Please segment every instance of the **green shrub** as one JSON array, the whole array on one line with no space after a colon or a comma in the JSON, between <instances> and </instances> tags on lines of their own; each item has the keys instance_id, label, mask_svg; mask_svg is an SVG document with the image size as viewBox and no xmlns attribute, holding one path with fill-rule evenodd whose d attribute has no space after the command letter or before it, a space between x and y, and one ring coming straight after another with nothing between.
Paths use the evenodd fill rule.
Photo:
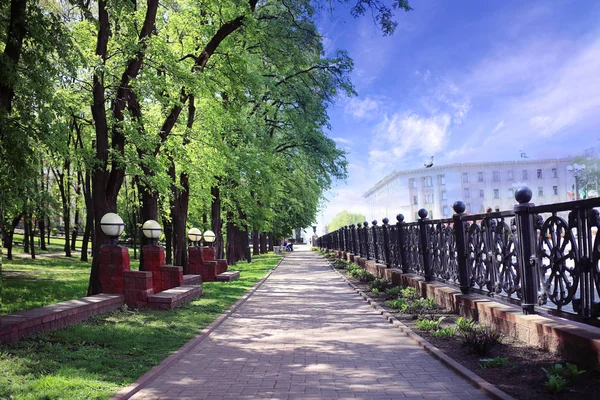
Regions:
<instances>
[{"instance_id":1,"label":"green shrub","mask_svg":"<svg viewBox=\"0 0 600 400\"><path fill-rule=\"evenodd\" d=\"M486 326L479 326L468 329L459 329L456 334L461 338L463 345L467 347L471 352L479 355L483 355L487 354L492 346L500 342L501 336L499 332L494 328Z\"/></svg>"},{"instance_id":2,"label":"green shrub","mask_svg":"<svg viewBox=\"0 0 600 400\"><path fill-rule=\"evenodd\" d=\"M389 282L385 280L380 278L376 278L371 282L370 287L371 290L375 289L379 291L384 291L390 286Z\"/></svg>"},{"instance_id":3,"label":"green shrub","mask_svg":"<svg viewBox=\"0 0 600 400\"><path fill-rule=\"evenodd\" d=\"M409 301L409 304L405 311L406 313L414 315L419 315L424 313L428 311L434 310L436 307L435 303L432 304L428 299L417 299L413 301Z\"/></svg>"},{"instance_id":4,"label":"green shrub","mask_svg":"<svg viewBox=\"0 0 600 400\"><path fill-rule=\"evenodd\" d=\"M394 286L396 287L389 288L386 290L386 294L388 299L395 299L402 296L402 291L404 290L403 288L399 286Z\"/></svg>"},{"instance_id":5,"label":"green shrub","mask_svg":"<svg viewBox=\"0 0 600 400\"><path fill-rule=\"evenodd\" d=\"M359 281L364 282L371 282L376 279L376 277L368 271L361 269L355 276Z\"/></svg>"},{"instance_id":6,"label":"green shrub","mask_svg":"<svg viewBox=\"0 0 600 400\"><path fill-rule=\"evenodd\" d=\"M457 328L458 330L465 331L473 330L475 322L471 319L466 319L462 317L459 317L456 322Z\"/></svg>"},{"instance_id":7,"label":"green shrub","mask_svg":"<svg viewBox=\"0 0 600 400\"><path fill-rule=\"evenodd\" d=\"M452 327L446 327L448 328L444 328L431 332L431 336L441 338L448 338L454 336L456 329Z\"/></svg>"},{"instance_id":8,"label":"green shrub","mask_svg":"<svg viewBox=\"0 0 600 400\"><path fill-rule=\"evenodd\" d=\"M563 391L567 385L567 379L560 375L548 375L545 383L545 387L553 394L557 394Z\"/></svg>"},{"instance_id":9,"label":"green shrub","mask_svg":"<svg viewBox=\"0 0 600 400\"><path fill-rule=\"evenodd\" d=\"M372 291L371 292L376 295L377 295L379 294L379 290L375 288L374 288L370 290Z\"/></svg>"},{"instance_id":10,"label":"green shrub","mask_svg":"<svg viewBox=\"0 0 600 400\"><path fill-rule=\"evenodd\" d=\"M388 301L388 306L393 309L403 311L408 307L408 304L406 300L402 298L399 298L394 300Z\"/></svg>"},{"instance_id":11,"label":"green shrub","mask_svg":"<svg viewBox=\"0 0 600 400\"><path fill-rule=\"evenodd\" d=\"M415 322L415 323L420 330L425 331L437 331L441 329L441 324L445 317L441 317L437 320L429 319L420 319Z\"/></svg>"},{"instance_id":12,"label":"green shrub","mask_svg":"<svg viewBox=\"0 0 600 400\"><path fill-rule=\"evenodd\" d=\"M509 361L508 357L493 357L495 358L490 358L480 359L480 367L483 369L492 368L503 367L509 365Z\"/></svg>"},{"instance_id":13,"label":"green shrub","mask_svg":"<svg viewBox=\"0 0 600 400\"><path fill-rule=\"evenodd\" d=\"M416 289L412 287L409 287L402 289L401 294L402 292L402 297L408 300L415 300L419 298L420 297L417 293Z\"/></svg>"},{"instance_id":14,"label":"green shrub","mask_svg":"<svg viewBox=\"0 0 600 400\"><path fill-rule=\"evenodd\" d=\"M547 369L543 368L542 369L546 375L546 379L545 386L551 393L556 394L562 392L567 385L572 383L577 380L578 377L586 372L585 370L579 370L575 364L567 363L565 367L560 364L556 364Z\"/></svg>"}]
</instances>

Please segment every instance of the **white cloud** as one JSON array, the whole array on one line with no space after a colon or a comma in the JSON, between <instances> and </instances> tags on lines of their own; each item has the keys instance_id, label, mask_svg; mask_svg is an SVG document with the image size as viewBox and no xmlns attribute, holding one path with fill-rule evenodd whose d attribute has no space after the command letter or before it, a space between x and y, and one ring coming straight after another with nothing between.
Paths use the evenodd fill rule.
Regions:
<instances>
[{"instance_id":1,"label":"white cloud","mask_svg":"<svg viewBox=\"0 0 600 400\"><path fill-rule=\"evenodd\" d=\"M357 119L368 118L377 113L380 107L380 105L378 101L368 97L364 99L351 98L347 103L345 107L345 113L349 114Z\"/></svg>"},{"instance_id":2,"label":"white cloud","mask_svg":"<svg viewBox=\"0 0 600 400\"><path fill-rule=\"evenodd\" d=\"M494 134L504 127L505 122L503 120L499 122L494 129L493 128L492 134Z\"/></svg>"},{"instance_id":3,"label":"white cloud","mask_svg":"<svg viewBox=\"0 0 600 400\"><path fill-rule=\"evenodd\" d=\"M446 145L452 117L446 113L426 117L410 112L393 114L390 118L386 117L376 126L374 146L369 153L369 162L375 169L382 169L398 163L398 159L408 156L429 156L440 152Z\"/></svg>"},{"instance_id":4,"label":"white cloud","mask_svg":"<svg viewBox=\"0 0 600 400\"><path fill-rule=\"evenodd\" d=\"M348 144L352 144L353 142L351 140L344 138L340 137L336 137L331 139L338 143Z\"/></svg>"}]
</instances>

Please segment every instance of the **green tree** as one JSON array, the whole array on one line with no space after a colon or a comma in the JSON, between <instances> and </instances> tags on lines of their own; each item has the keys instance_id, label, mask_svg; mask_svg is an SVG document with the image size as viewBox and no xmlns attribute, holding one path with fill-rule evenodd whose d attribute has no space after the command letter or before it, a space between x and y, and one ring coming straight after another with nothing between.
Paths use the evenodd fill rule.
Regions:
<instances>
[{"instance_id":1,"label":"green tree","mask_svg":"<svg viewBox=\"0 0 600 400\"><path fill-rule=\"evenodd\" d=\"M353 224L362 223L367 219L363 214L356 213L352 213L346 210L344 210L336 215L328 225L328 231L332 232L344 226Z\"/></svg>"}]
</instances>

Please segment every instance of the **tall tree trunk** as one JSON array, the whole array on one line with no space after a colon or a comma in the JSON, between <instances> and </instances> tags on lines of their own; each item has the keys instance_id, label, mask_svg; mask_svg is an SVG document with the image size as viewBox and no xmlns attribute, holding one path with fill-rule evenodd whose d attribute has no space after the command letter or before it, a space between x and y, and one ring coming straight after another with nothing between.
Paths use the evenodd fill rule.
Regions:
<instances>
[{"instance_id":1,"label":"tall tree trunk","mask_svg":"<svg viewBox=\"0 0 600 400\"><path fill-rule=\"evenodd\" d=\"M30 237L29 226L26 220L26 213L24 213L23 222L24 233L23 242L23 252L26 253L30 253L29 244L29 235Z\"/></svg>"},{"instance_id":2,"label":"tall tree trunk","mask_svg":"<svg viewBox=\"0 0 600 400\"><path fill-rule=\"evenodd\" d=\"M30 234L29 237L30 241L31 257L33 259L35 259L35 232L34 225L32 221L32 215L31 213L27 216L27 220L26 224L27 224L29 228L28 229Z\"/></svg>"},{"instance_id":3,"label":"tall tree trunk","mask_svg":"<svg viewBox=\"0 0 600 400\"><path fill-rule=\"evenodd\" d=\"M217 181L217 186L213 186L211 189L212 200L211 207L211 227L216 236L216 239L214 243L214 246L216 250L216 255L217 259L222 259L224 255L223 242L222 224L221 213L221 206L220 191L218 185L222 179L218 178Z\"/></svg>"},{"instance_id":4,"label":"tall tree trunk","mask_svg":"<svg viewBox=\"0 0 600 400\"><path fill-rule=\"evenodd\" d=\"M76 250L76 241L78 234L80 222L79 223L80 212L78 207L76 207L75 212L74 224L72 233L71 242L71 250L74 251Z\"/></svg>"},{"instance_id":5,"label":"tall tree trunk","mask_svg":"<svg viewBox=\"0 0 600 400\"><path fill-rule=\"evenodd\" d=\"M20 220L21 220L22 214L20 214L14 218L13 219L10 224L7 233L7 238L5 242L5 244L7 248L7 257L8 261L13 259L12 255L12 251L14 240L14 231Z\"/></svg>"},{"instance_id":6,"label":"tall tree trunk","mask_svg":"<svg viewBox=\"0 0 600 400\"><path fill-rule=\"evenodd\" d=\"M145 188L144 184L140 182L138 185L138 192L141 198L141 205L140 214L141 222L143 223L149 220L153 220L158 221L158 194L155 192ZM142 231L141 238L141 246L149 245L153 242L144 236ZM140 252L140 270L145 270L143 252Z\"/></svg>"},{"instance_id":7,"label":"tall tree trunk","mask_svg":"<svg viewBox=\"0 0 600 400\"><path fill-rule=\"evenodd\" d=\"M173 231L171 222L164 218L163 218L162 222L165 239L165 257L166 255L165 261L167 265L173 265L173 248L172 233Z\"/></svg>"},{"instance_id":8,"label":"tall tree trunk","mask_svg":"<svg viewBox=\"0 0 600 400\"><path fill-rule=\"evenodd\" d=\"M275 236L274 232L270 232L269 235L268 251L274 251L273 247L274 245L275 240Z\"/></svg>"},{"instance_id":9,"label":"tall tree trunk","mask_svg":"<svg viewBox=\"0 0 600 400\"><path fill-rule=\"evenodd\" d=\"M259 245L259 232L255 230L252 233L253 251L253 255L258 255L260 254Z\"/></svg>"},{"instance_id":10,"label":"tall tree trunk","mask_svg":"<svg viewBox=\"0 0 600 400\"><path fill-rule=\"evenodd\" d=\"M51 227L50 218L48 215L46 218L46 222L47 236L46 234L47 240L47 245L50 245L51 241Z\"/></svg>"},{"instance_id":11,"label":"tall tree trunk","mask_svg":"<svg viewBox=\"0 0 600 400\"><path fill-rule=\"evenodd\" d=\"M44 251L47 250L45 239L46 229L45 224L47 209L48 206L46 202L42 202L38 210L38 216L39 214L38 223L38 227L40 235L40 249ZM41 163L41 185L40 185L42 192L47 192L46 185L47 178L44 173L43 163Z\"/></svg>"},{"instance_id":12,"label":"tall tree trunk","mask_svg":"<svg viewBox=\"0 0 600 400\"><path fill-rule=\"evenodd\" d=\"M260 253L263 254L267 253L267 242L266 233L262 232L261 234L260 232Z\"/></svg>"},{"instance_id":13,"label":"tall tree trunk","mask_svg":"<svg viewBox=\"0 0 600 400\"><path fill-rule=\"evenodd\" d=\"M47 250L45 234L45 219L44 217L40 217L38 221L38 227L40 234L40 249L43 250Z\"/></svg>"},{"instance_id":14,"label":"tall tree trunk","mask_svg":"<svg viewBox=\"0 0 600 400\"><path fill-rule=\"evenodd\" d=\"M85 205L86 209L86 218L84 232L82 239L81 253L80 257L81 261L88 261L88 244L92 236L93 231L94 219L94 210L92 197L91 190L91 177L90 173L87 169L85 172L84 188L83 192Z\"/></svg>"},{"instance_id":15,"label":"tall tree trunk","mask_svg":"<svg viewBox=\"0 0 600 400\"><path fill-rule=\"evenodd\" d=\"M226 254L227 264L231 265L235 264L236 260L236 251L235 253L236 242L235 238L236 234L236 227L233 222L231 213L228 213L227 216L226 230L227 240L227 247Z\"/></svg>"},{"instance_id":16,"label":"tall tree trunk","mask_svg":"<svg viewBox=\"0 0 600 400\"><path fill-rule=\"evenodd\" d=\"M26 10L27 0L11 0L10 11L10 19L3 53L1 57L2 70L0 72L0 113L5 112L10 114L13 99L18 65L21 53L22 46L27 30Z\"/></svg>"}]
</instances>

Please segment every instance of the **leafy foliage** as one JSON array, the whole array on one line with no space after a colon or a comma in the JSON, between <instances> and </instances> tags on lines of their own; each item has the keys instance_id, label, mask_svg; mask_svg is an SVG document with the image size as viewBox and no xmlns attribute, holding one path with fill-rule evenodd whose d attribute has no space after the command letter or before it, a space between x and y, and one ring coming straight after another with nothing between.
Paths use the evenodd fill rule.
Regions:
<instances>
[{"instance_id":1,"label":"leafy foliage","mask_svg":"<svg viewBox=\"0 0 600 400\"><path fill-rule=\"evenodd\" d=\"M348 212L347 210L343 210L343 211L337 214L328 225L328 231L332 232L344 226L347 226L353 224L362 223L367 219L363 214L355 213Z\"/></svg>"}]
</instances>

